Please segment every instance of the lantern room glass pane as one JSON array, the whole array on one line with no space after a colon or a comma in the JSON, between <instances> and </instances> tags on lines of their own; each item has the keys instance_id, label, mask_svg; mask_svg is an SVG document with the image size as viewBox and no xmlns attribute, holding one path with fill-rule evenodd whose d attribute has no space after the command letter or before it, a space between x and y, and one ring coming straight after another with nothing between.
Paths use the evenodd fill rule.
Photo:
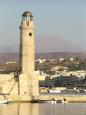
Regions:
<instances>
[{"instance_id":1,"label":"lantern room glass pane","mask_svg":"<svg viewBox=\"0 0 86 115\"><path fill-rule=\"evenodd\" d=\"M22 16L22 20L25 21L32 21L33 19L33 17L31 16Z\"/></svg>"},{"instance_id":2,"label":"lantern room glass pane","mask_svg":"<svg viewBox=\"0 0 86 115\"><path fill-rule=\"evenodd\" d=\"M26 21L26 17L23 16L22 19L22 21Z\"/></svg>"}]
</instances>

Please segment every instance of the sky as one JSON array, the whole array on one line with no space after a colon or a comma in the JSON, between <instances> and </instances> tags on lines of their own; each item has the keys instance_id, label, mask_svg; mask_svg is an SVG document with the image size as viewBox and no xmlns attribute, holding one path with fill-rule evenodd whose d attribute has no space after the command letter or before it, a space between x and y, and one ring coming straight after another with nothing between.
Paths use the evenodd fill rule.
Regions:
<instances>
[{"instance_id":1,"label":"sky","mask_svg":"<svg viewBox=\"0 0 86 115\"><path fill-rule=\"evenodd\" d=\"M54 35L58 37L63 39L69 43L71 43L75 45L84 50L86 50L86 10L86 1L84 0L0 0L0 52L2 49L2 51L6 50L7 51L16 51L18 50L19 42L19 28L21 20L21 16L23 12L28 10L31 11L34 17L34 20L36 28L36 36L49 34ZM47 50L48 45L45 50L45 52L49 50ZM48 42L46 37L45 41ZM51 42L53 42L53 36ZM52 50L53 48L51 44ZM58 47L57 50L58 52ZM61 47L60 50L61 52ZM40 42L39 43L40 45Z\"/></svg>"}]
</instances>

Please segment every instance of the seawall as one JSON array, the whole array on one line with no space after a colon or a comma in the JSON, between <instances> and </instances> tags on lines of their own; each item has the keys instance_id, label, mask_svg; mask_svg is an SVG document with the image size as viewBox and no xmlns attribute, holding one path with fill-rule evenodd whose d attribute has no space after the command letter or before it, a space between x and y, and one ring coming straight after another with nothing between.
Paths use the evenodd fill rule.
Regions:
<instances>
[{"instance_id":1,"label":"seawall","mask_svg":"<svg viewBox=\"0 0 86 115\"><path fill-rule=\"evenodd\" d=\"M35 100L41 100L46 102L52 100L52 99L59 100L63 100L64 98L68 101L66 102L72 103L76 103L74 102L78 103L81 102L82 103L86 103L86 95L59 95L61 94L57 95L56 94L54 95L39 95L32 98ZM31 98L28 96L17 96L19 95L15 96L8 96L10 95L6 96L6 98L3 96L5 95L0 95L0 100L2 100L6 99L7 97L7 99L12 101L13 102L17 103L18 102L30 102Z\"/></svg>"},{"instance_id":2,"label":"seawall","mask_svg":"<svg viewBox=\"0 0 86 115\"><path fill-rule=\"evenodd\" d=\"M58 100L63 100L64 97L69 103L71 102L72 103L77 102L81 102L85 103L86 101L86 95L61 95L63 94L59 95L61 94L57 95L56 94L54 95L40 95L34 98L37 100L37 99L41 100L45 100L48 101L53 99Z\"/></svg>"}]
</instances>

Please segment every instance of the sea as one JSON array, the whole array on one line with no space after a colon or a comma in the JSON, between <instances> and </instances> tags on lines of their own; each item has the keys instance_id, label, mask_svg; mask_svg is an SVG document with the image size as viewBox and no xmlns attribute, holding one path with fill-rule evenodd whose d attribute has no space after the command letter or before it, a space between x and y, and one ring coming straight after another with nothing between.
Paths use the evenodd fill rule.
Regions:
<instances>
[{"instance_id":1,"label":"sea","mask_svg":"<svg viewBox=\"0 0 86 115\"><path fill-rule=\"evenodd\" d=\"M9 104L1 104L0 107L0 115L86 115L86 103L64 103L66 104L58 103L52 103L54 104L50 103L38 103L40 104L36 103L31 104L33 103L11 103Z\"/></svg>"}]
</instances>

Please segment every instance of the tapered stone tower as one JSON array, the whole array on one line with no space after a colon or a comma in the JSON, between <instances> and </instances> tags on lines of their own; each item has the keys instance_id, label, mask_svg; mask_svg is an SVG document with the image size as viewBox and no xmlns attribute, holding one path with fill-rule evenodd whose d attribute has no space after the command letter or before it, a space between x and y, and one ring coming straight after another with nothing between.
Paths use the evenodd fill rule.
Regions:
<instances>
[{"instance_id":1,"label":"tapered stone tower","mask_svg":"<svg viewBox=\"0 0 86 115\"><path fill-rule=\"evenodd\" d=\"M23 74L24 73L28 73L26 74L31 73L33 73L34 69L34 28L35 30L33 19L32 13L28 11L27 11L23 13L22 18L20 29L20 49L21 55L20 53L21 57L20 60L21 58L21 66Z\"/></svg>"},{"instance_id":2,"label":"tapered stone tower","mask_svg":"<svg viewBox=\"0 0 86 115\"><path fill-rule=\"evenodd\" d=\"M35 57L34 40L34 32L35 28L33 20L33 16L31 12L27 11L23 13L22 18L20 29L20 60L21 74L19 78L20 88L20 92L19 90L20 95L26 95L31 96L38 95L38 82L37 77L34 72L35 65L34 61Z\"/></svg>"}]
</instances>

